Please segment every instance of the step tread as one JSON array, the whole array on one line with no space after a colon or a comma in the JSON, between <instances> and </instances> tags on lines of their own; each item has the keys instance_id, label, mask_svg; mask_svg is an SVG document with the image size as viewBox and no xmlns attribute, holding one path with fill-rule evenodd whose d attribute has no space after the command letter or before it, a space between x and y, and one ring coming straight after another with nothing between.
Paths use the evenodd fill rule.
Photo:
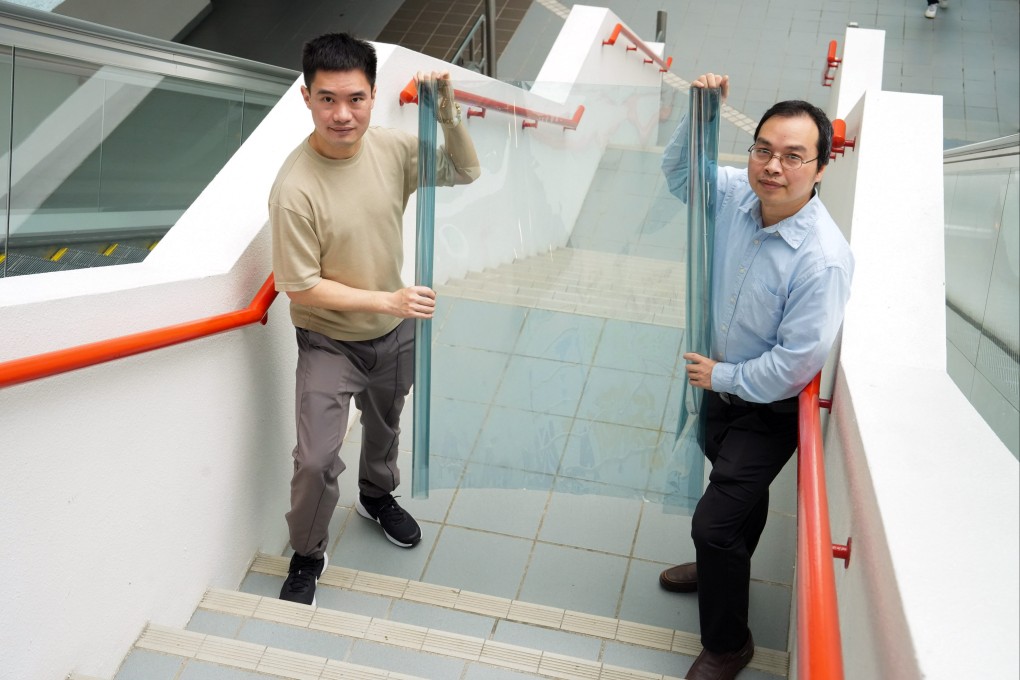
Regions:
<instances>
[{"instance_id":1,"label":"step tread","mask_svg":"<svg viewBox=\"0 0 1020 680\"><path fill-rule=\"evenodd\" d=\"M329 566L320 578L319 585L379 595L378 583L391 584L383 594L394 599L404 599L561 631L586 635L661 651L696 656L701 652L700 637L688 632L525 602L336 566ZM271 601L275 598L211 589L198 607L229 613L238 613L244 600L246 615L262 618L274 607L260 604L262 600ZM338 622L337 627L349 632L340 633L353 637L365 637L377 620L367 617L300 605L291 605L312 612L312 625L318 625L320 614ZM787 652L757 647L749 667L785 677L789 671L789 656ZM252 564L251 571L285 578L289 564L288 557L258 554ZM392 630L408 636L414 631L402 629L432 630L406 624L397 624ZM289 608L282 608L280 617L291 617ZM403 585L402 593L397 587L398 583ZM288 621L268 619L283 623Z\"/></svg>"},{"instance_id":2,"label":"step tread","mask_svg":"<svg viewBox=\"0 0 1020 680\"><path fill-rule=\"evenodd\" d=\"M135 644L136 648L195 659L230 667L296 680L427 680L417 676L413 676L336 660L208 634L204 634L149 624Z\"/></svg>"},{"instance_id":3,"label":"step tread","mask_svg":"<svg viewBox=\"0 0 1020 680\"><path fill-rule=\"evenodd\" d=\"M305 627L322 630L321 620L325 618L334 621L351 617L370 620L364 631L346 627L339 634L408 649L567 680L670 680L670 676L609 665L586 659L455 633L378 618L362 617L328 609L297 605L308 611L309 622ZM198 634L184 635L179 643L174 638L175 631L151 627L136 646L155 651L167 651L168 643L171 649L195 649L194 658L245 669L278 674L284 677L318 678L327 659L303 654L287 653L257 645L204 634L200 647L195 648ZM252 612L253 618L286 625L299 625L292 616L272 617L273 609L263 605L272 598L240 593L249 603L245 610ZM217 612L216 603L227 601L224 595L238 595L230 591L210 590L198 608Z\"/></svg>"}]
</instances>

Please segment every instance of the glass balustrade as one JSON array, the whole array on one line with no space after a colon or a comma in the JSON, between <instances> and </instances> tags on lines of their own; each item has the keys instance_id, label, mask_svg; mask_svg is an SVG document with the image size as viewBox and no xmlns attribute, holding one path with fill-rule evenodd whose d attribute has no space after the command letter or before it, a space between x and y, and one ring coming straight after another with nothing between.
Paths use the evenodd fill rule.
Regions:
<instances>
[{"instance_id":1,"label":"glass balustrade","mask_svg":"<svg viewBox=\"0 0 1020 680\"><path fill-rule=\"evenodd\" d=\"M13 49L8 46L0 45L0 137L0 148L10 148L11 138L11 107L1 104L5 99L9 103L13 85ZM3 199L0 203L0 276L3 275L8 256L7 246L9 205L10 197L9 191L4 191ZM0 187L9 187L10 167L10 157L8 153L0 162Z\"/></svg>"},{"instance_id":2,"label":"glass balustrade","mask_svg":"<svg viewBox=\"0 0 1020 680\"><path fill-rule=\"evenodd\" d=\"M6 244L0 274L7 276L140 261L182 214L280 98L286 86L269 86L260 92L106 65L19 48L0 47L0 112L0 130L7 148L0 176L7 210L0 238Z\"/></svg>"},{"instance_id":3,"label":"glass balustrade","mask_svg":"<svg viewBox=\"0 0 1020 680\"><path fill-rule=\"evenodd\" d=\"M1011 147L969 152L967 147L947 155L944 178L945 196L946 295L947 315L947 371L957 385L1015 456L1020 456L1020 213L1020 198L1017 144L1014 136Z\"/></svg>"},{"instance_id":4,"label":"glass balustrade","mask_svg":"<svg viewBox=\"0 0 1020 680\"><path fill-rule=\"evenodd\" d=\"M693 116L692 196L687 206L667 191L660 167L663 147L656 146L661 105L659 88L556 86L540 83L526 92L499 82L456 82L456 87L477 97L518 107L513 113L463 103L463 123L470 131L480 158L484 181L456 187L435 187L434 150L444 140L434 121L432 92L421 95L418 282L438 290L434 320L420 323L414 408L414 495L442 489L514 490L514 507L525 514L530 491L538 503L552 491L654 501L687 513L703 492L703 457L697 444L698 398L686 392L683 351L707 348L707 245L712 227L708 208L716 151L718 96L704 97ZM495 503L486 528L495 529L521 519L502 515ZM572 118L581 105L585 109L575 130L547 118Z\"/></svg>"}]
</instances>

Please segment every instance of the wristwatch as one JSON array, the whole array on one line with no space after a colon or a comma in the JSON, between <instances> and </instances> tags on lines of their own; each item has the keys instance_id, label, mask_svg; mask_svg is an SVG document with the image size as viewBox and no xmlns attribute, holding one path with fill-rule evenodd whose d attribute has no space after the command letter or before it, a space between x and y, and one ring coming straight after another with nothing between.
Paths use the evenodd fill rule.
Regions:
<instances>
[{"instance_id":1,"label":"wristwatch","mask_svg":"<svg viewBox=\"0 0 1020 680\"><path fill-rule=\"evenodd\" d=\"M457 126L461 121L461 107L455 100L450 107L450 100L444 95L440 97L436 113L437 119L441 125L448 126ZM453 114L449 115L452 107Z\"/></svg>"}]
</instances>

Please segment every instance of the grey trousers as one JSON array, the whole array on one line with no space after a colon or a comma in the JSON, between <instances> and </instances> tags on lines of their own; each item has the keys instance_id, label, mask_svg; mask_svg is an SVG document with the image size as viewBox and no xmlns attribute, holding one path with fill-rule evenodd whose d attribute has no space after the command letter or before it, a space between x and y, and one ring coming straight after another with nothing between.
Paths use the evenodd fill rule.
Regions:
<instances>
[{"instance_id":1,"label":"grey trousers","mask_svg":"<svg viewBox=\"0 0 1020 680\"><path fill-rule=\"evenodd\" d=\"M339 498L338 476L347 468L339 454L349 420L349 407L351 396L360 411L363 431L359 472L359 490L365 496L377 498L392 492L401 481L397 464L400 413L413 381L414 355L414 321L408 318L387 335L368 341L339 341L305 329L297 328L298 360L296 379L297 444L293 451L294 469L291 485L291 509L286 515L292 548L301 555L320 558L328 546L328 526Z\"/></svg>"}]
</instances>

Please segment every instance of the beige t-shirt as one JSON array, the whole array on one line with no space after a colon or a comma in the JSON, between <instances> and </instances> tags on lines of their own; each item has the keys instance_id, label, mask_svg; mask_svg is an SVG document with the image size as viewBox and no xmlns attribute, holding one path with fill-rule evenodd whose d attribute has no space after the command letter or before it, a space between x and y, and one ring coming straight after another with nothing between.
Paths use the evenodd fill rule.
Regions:
<instances>
[{"instance_id":1,"label":"beige t-shirt","mask_svg":"<svg viewBox=\"0 0 1020 680\"><path fill-rule=\"evenodd\" d=\"M273 243L273 269L278 292L307 290L325 278L359 289L392 292L404 287L400 274L403 262L402 235L403 213L410 195L417 187L418 139L399 130L371 127L365 132L359 152L350 159L336 160L323 157L312 149L307 139L291 153L281 167L270 194L269 209ZM378 338L394 329L402 319L388 315L362 312L342 312L290 302L293 324L338 340L354 341ZM437 183L452 184L452 171L441 152L437 159Z\"/></svg>"}]
</instances>

